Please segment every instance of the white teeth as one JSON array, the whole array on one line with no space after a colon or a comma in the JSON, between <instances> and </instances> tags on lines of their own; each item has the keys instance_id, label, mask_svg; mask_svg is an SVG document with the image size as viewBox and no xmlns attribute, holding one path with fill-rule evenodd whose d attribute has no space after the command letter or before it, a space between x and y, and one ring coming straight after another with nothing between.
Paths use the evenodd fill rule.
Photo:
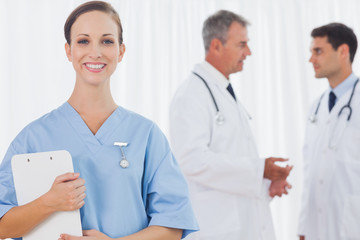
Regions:
<instances>
[{"instance_id":1,"label":"white teeth","mask_svg":"<svg viewBox=\"0 0 360 240\"><path fill-rule=\"evenodd\" d=\"M100 69L104 67L106 65L104 64L86 64L87 67L95 69Z\"/></svg>"}]
</instances>

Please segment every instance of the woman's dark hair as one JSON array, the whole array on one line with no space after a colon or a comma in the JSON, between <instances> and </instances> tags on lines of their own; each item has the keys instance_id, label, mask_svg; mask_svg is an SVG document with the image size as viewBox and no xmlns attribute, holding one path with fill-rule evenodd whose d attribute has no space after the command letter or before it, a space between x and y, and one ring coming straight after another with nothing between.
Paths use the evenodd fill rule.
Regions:
<instances>
[{"instance_id":1,"label":"woman's dark hair","mask_svg":"<svg viewBox=\"0 0 360 240\"><path fill-rule=\"evenodd\" d=\"M71 44L71 30L72 26L79 16L80 16L85 13L93 11L100 11L108 14L111 16L118 26L119 34L119 44L121 45L123 42L123 31L120 19L118 14L114 8L108 3L101 1L91 1L83 4L79 6L74 10L72 12L68 17L65 23L64 28L64 32L66 40L69 45Z\"/></svg>"}]
</instances>

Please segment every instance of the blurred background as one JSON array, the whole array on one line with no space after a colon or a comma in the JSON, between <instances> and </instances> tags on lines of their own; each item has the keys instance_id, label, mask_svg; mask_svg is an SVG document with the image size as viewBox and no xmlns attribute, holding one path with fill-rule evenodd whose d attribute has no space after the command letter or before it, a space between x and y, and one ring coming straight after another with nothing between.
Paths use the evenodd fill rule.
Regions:
<instances>
[{"instance_id":1,"label":"blurred background","mask_svg":"<svg viewBox=\"0 0 360 240\"><path fill-rule=\"evenodd\" d=\"M201 32L203 21L211 14L220 9L228 9L243 16L252 23L248 28L252 55L246 59L243 72L231 75L235 92L252 117L252 123L261 156L273 156L288 157L294 168L289 179L293 186L288 196L273 199L271 206L278 240L297 240L297 226L302 185L302 148L305 125L310 104L328 87L327 79L314 79L312 65L307 61L310 57L311 29L335 21L344 23L353 29L359 39L360 23L358 11L360 7L360 1L354 0L114 0L109 1L119 13L123 25L126 50L124 57L112 79L112 93L118 104L143 115L157 123L168 136L168 114L170 102L179 84L188 76L194 64L204 60L204 53ZM70 97L75 80L75 74L71 64L65 56L63 26L67 17L74 8L86 1L80 0L63 0L59 1L37 0L0 0L0 163L12 140L25 125L64 103ZM353 65L354 74L359 74L359 55L356 55Z\"/></svg>"}]
</instances>

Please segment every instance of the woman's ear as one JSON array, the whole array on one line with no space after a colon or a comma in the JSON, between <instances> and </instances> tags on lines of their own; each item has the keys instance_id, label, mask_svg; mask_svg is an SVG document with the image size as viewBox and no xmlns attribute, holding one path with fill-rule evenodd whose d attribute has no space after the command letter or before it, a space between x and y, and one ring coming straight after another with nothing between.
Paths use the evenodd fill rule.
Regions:
<instances>
[{"instance_id":1,"label":"woman's ear","mask_svg":"<svg viewBox=\"0 0 360 240\"><path fill-rule=\"evenodd\" d=\"M125 49L125 45L126 44L122 43L119 48L119 54L118 61L119 63L122 59L125 53L126 47Z\"/></svg>"},{"instance_id":2,"label":"woman's ear","mask_svg":"<svg viewBox=\"0 0 360 240\"><path fill-rule=\"evenodd\" d=\"M65 43L65 47L66 55L69 61L72 62L71 49L70 45L67 43Z\"/></svg>"}]
</instances>

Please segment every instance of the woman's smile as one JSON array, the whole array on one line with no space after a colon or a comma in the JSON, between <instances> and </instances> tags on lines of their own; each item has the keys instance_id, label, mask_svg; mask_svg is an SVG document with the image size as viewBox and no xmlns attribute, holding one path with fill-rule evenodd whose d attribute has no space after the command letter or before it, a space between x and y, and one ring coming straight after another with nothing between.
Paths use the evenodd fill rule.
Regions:
<instances>
[{"instance_id":1,"label":"woman's smile","mask_svg":"<svg viewBox=\"0 0 360 240\"><path fill-rule=\"evenodd\" d=\"M105 69L106 65L107 64L102 63L86 62L88 63L84 63L85 68L91 72L95 72L96 73L101 72Z\"/></svg>"}]
</instances>

